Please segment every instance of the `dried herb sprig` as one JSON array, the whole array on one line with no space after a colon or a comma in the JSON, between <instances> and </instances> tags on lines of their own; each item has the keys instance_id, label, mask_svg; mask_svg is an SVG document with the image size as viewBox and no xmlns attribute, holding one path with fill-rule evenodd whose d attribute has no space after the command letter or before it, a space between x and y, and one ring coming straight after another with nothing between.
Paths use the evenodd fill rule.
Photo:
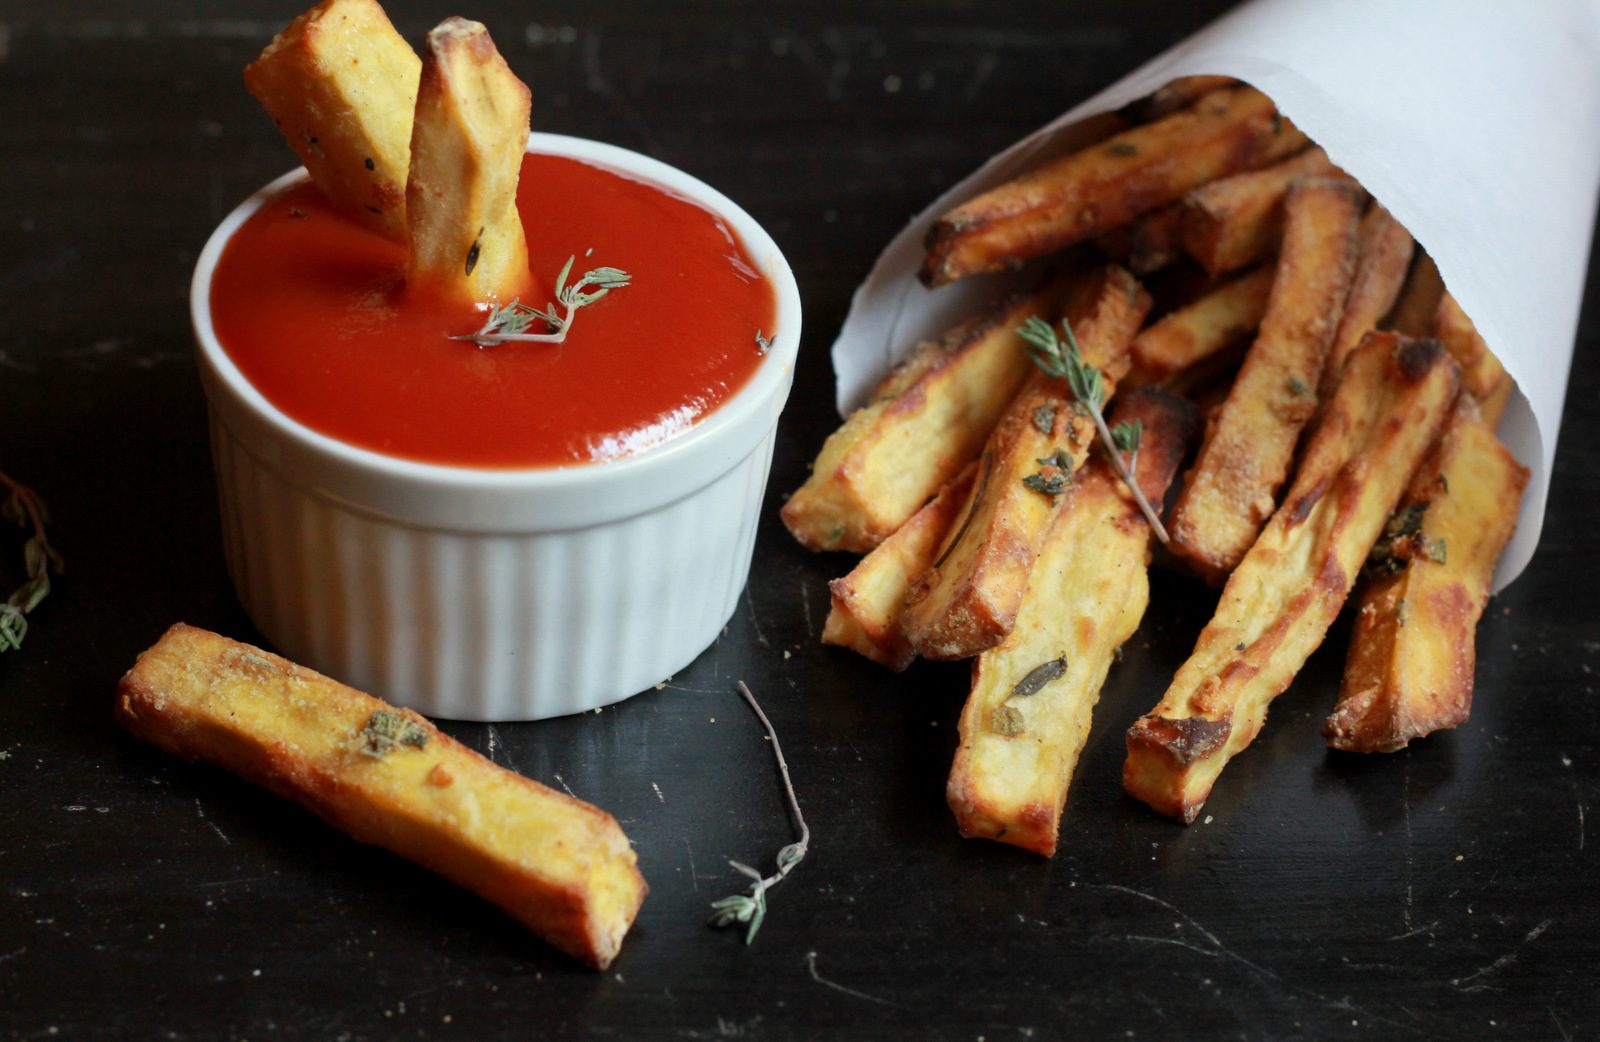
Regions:
<instances>
[{"instance_id":1,"label":"dried herb sprig","mask_svg":"<svg viewBox=\"0 0 1600 1042\"><path fill-rule=\"evenodd\" d=\"M714 928L726 927L737 923L746 924L745 944L750 944L763 922L766 912L766 892L789 874L805 857L809 849L810 832L797 799L786 761L773 726L745 683L741 680L736 688L758 717L770 739L782 780L793 823L800 833L800 838L779 851L775 857L776 872L765 877L757 870L745 864L729 859L730 867L753 880L749 894L737 894L711 903L712 913L706 922Z\"/></svg>"},{"instance_id":2,"label":"dried herb sprig","mask_svg":"<svg viewBox=\"0 0 1600 1042\"><path fill-rule=\"evenodd\" d=\"M8 492L0 508L0 516L26 529L31 527L32 533L24 545L25 580L0 606L0 652L18 649L28 630L27 616L50 592L50 573L52 569L58 574L64 571L64 559L50 544L46 535L48 512L43 502L33 490L0 471L0 484Z\"/></svg>"},{"instance_id":3,"label":"dried herb sprig","mask_svg":"<svg viewBox=\"0 0 1600 1042\"><path fill-rule=\"evenodd\" d=\"M472 341L482 348L508 342L561 343L565 341L577 311L601 299L614 289L630 285L631 275L615 267L601 267L589 270L571 286L565 285L575 261L575 255L569 257L559 274L555 286L556 301L541 309L514 299L509 305L492 307L485 323L477 332L450 337L455 340ZM535 321L541 322L548 328L546 333L529 332ZM557 302L565 309L558 315Z\"/></svg>"},{"instance_id":4,"label":"dried herb sprig","mask_svg":"<svg viewBox=\"0 0 1600 1042\"><path fill-rule=\"evenodd\" d=\"M1119 429L1128 429L1120 442L1107 425L1103 412L1106 394L1104 378L1098 369L1084 361L1068 320L1063 317L1061 324L1062 336L1058 336L1051 324L1031 315L1016 332L1026 342L1031 359L1038 367L1051 376L1064 379L1075 400L1090 414L1116 471L1162 543L1167 544L1170 538L1159 517L1134 478L1122 446L1130 443L1135 456L1142 424L1137 435L1132 433L1132 425L1119 424Z\"/></svg>"}]
</instances>

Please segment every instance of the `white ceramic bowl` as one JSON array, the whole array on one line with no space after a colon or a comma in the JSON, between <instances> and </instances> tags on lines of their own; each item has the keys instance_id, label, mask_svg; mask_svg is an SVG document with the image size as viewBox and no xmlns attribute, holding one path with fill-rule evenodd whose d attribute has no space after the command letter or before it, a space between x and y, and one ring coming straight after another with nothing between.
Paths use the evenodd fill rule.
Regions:
<instances>
[{"instance_id":1,"label":"white ceramic bowl","mask_svg":"<svg viewBox=\"0 0 1600 1042\"><path fill-rule=\"evenodd\" d=\"M733 612L747 578L779 413L788 395L801 328L800 300L792 272L771 237L743 210L714 189L670 166L621 148L572 137L535 133L527 148L585 160L659 185L714 210L732 226L776 293L776 329L771 348L748 384L690 430L628 458L561 468L490 470L419 463L361 449L311 430L281 412L247 381L219 344L209 311L212 273L230 236L269 197L306 176L302 169L278 179L242 203L217 227L199 258L191 289L191 308L208 407L227 564L240 600L257 627L283 654L359 688L432 716L474 720L529 720L594 709L651 687L687 665L714 641Z\"/></svg>"}]
</instances>

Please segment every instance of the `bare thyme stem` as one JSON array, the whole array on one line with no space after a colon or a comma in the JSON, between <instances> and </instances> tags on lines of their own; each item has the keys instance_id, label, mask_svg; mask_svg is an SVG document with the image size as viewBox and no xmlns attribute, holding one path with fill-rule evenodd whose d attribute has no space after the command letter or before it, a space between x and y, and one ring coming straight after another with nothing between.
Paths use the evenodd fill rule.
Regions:
<instances>
[{"instance_id":1,"label":"bare thyme stem","mask_svg":"<svg viewBox=\"0 0 1600 1042\"><path fill-rule=\"evenodd\" d=\"M775 858L776 871L767 877L745 864L730 860L729 864L737 871L753 880L748 894L737 894L712 903L713 911L707 923L714 927L723 927L738 923L747 924L745 943L750 944L762 924L766 911L766 892L788 875L806 855L809 847L810 833L795 792L787 763L774 728L747 685L741 680L736 686L739 692L760 720L772 744L782 780L792 823L800 832L799 840L782 848Z\"/></svg>"},{"instance_id":2,"label":"bare thyme stem","mask_svg":"<svg viewBox=\"0 0 1600 1042\"><path fill-rule=\"evenodd\" d=\"M1158 538L1163 545L1169 543L1170 537L1158 515L1142 491L1109 429L1100 408L1094 407L1090 411L1111 461L1123 483L1127 487Z\"/></svg>"}]
</instances>

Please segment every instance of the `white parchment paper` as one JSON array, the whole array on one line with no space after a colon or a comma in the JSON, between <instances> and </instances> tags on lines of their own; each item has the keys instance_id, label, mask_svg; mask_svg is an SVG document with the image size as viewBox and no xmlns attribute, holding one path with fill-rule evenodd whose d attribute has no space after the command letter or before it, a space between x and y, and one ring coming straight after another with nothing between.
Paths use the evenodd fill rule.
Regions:
<instances>
[{"instance_id":1,"label":"white parchment paper","mask_svg":"<svg viewBox=\"0 0 1600 1042\"><path fill-rule=\"evenodd\" d=\"M1496 577L1497 590L1522 572L1538 541L1570 367L1600 179L1600 0L1257 0L1231 13L1000 154L931 204L886 249L857 293L833 350L840 413L858 404L875 381L919 339L935 336L994 296L1003 275L967 279L930 292L914 279L927 229L939 212L1070 148L1086 136L1085 121L1147 94L1179 75L1231 75L1257 86L1395 215L1435 259L1443 279L1519 385L1500 428L1505 443L1532 471L1516 535L1503 556Z\"/></svg>"}]
</instances>

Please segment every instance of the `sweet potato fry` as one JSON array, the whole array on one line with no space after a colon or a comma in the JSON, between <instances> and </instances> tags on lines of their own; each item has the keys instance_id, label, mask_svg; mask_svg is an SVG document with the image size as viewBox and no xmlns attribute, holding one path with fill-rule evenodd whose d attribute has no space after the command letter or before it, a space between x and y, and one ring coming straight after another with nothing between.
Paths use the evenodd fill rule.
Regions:
<instances>
[{"instance_id":1,"label":"sweet potato fry","mask_svg":"<svg viewBox=\"0 0 1600 1042\"><path fill-rule=\"evenodd\" d=\"M1201 450L1171 515L1169 550L1209 581L1218 584L1245 555L1265 519L1273 512L1278 491L1286 480L1300 432L1315 411L1321 371L1347 296L1357 253L1358 217L1363 194L1348 182L1321 178L1300 180L1289 193L1284 237L1272 290L1258 334L1223 406L1210 420Z\"/></svg>"},{"instance_id":2,"label":"sweet potato fry","mask_svg":"<svg viewBox=\"0 0 1600 1042\"><path fill-rule=\"evenodd\" d=\"M919 276L928 286L938 286L975 273L999 270L1104 234L1140 215L1179 200L1186 191L1217 177L1270 163L1304 147L1307 138L1278 114L1270 99L1251 88L1241 87L1208 93L1190 107L1044 165L944 213L929 231L926 256Z\"/></svg>"},{"instance_id":3,"label":"sweet potato fry","mask_svg":"<svg viewBox=\"0 0 1600 1042\"><path fill-rule=\"evenodd\" d=\"M977 468L970 464L902 526L866 555L848 575L830 582L831 606L822 634L822 642L847 647L898 672L904 670L915 659L915 651L900 633L899 620L910 583L931 567L941 544L961 518L960 510L967 504Z\"/></svg>"},{"instance_id":4,"label":"sweet potato fry","mask_svg":"<svg viewBox=\"0 0 1600 1042\"><path fill-rule=\"evenodd\" d=\"M209 632L178 623L141 656L119 686L117 717L133 734L179 756L219 765L301 804L352 836L418 862L494 903L554 945L598 969L613 960L647 890L627 838L610 814L497 766L443 734L420 715L387 704L278 657Z\"/></svg>"},{"instance_id":5,"label":"sweet potato fry","mask_svg":"<svg viewBox=\"0 0 1600 1042\"><path fill-rule=\"evenodd\" d=\"M412 133L410 170L406 193L411 252L407 272L407 289L469 302L508 301L530 289L527 248L516 200L516 189L529 130L530 92L501 58L483 24L449 17L428 34Z\"/></svg>"},{"instance_id":6,"label":"sweet potato fry","mask_svg":"<svg viewBox=\"0 0 1600 1042\"><path fill-rule=\"evenodd\" d=\"M1000 642L1011 629L1035 557L1068 485L1095 441L1093 419L1074 406L1065 382L1035 371L1012 402L985 447L963 520L942 546L934 565L911 584L901 618L902 633L921 656L938 660L966 658ZM1065 309L1086 363L1102 371L1110 387L1125 370L1127 346L1151 304L1148 296L1126 270L1111 264L1079 283Z\"/></svg>"},{"instance_id":7,"label":"sweet potato fry","mask_svg":"<svg viewBox=\"0 0 1600 1042\"><path fill-rule=\"evenodd\" d=\"M1330 746L1356 752L1393 751L1432 731L1457 726L1469 717L1475 664L1475 629L1488 598L1494 565L1514 529L1528 473L1500 443L1470 394L1461 394L1439 445L1417 472L1369 559L1351 644L1337 706L1322 728Z\"/></svg>"},{"instance_id":8,"label":"sweet potato fry","mask_svg":"<svg viewBox=\"0 0 1600 1042\"><path fill-rule=\"evenodd\" d=\"M1096 239L1096 244L1104 253L1122 262L1136 275L1146 275L1162 269L1172 263L1182 253L1179 238L1179 221L1182 215L1181 204L1173 204L1141 217L1119 228L1114 229Z\"/></svg>"},{"instance_id":9,"label":"sweet potato fry","mask_svg":"<svg viewBox=\"0 0 1600 1042\"><path fill-rule=\"evenodd\" d=\"M1014 332L1030 314L1057 314L1062 286L1054 284L1004 301L979 318L962 323L939 341L926 343L877 387L870 403L857 411L825 442L804 485L790 497L780 515L797 541L814 550L869 551L905 523L929 498L978 454L988 436L1030 369L1023 341Z\"/></svg>"},{"instance_id":10,"label":"sweet potato fry","mask_svg":"<svg viewBox=\"0 0 1600 1042\"><path fill-rule=\"evenodd\" d=\"M1375 332L1354 354L1310 442L1289 495L1227 581L1215 613L1158 705L1129 729L1123 777L1125 789L1160 812L1190 823L1203 805L1225 764L1251 742L1262 726L1269 703L1286 688L1325 635L1407 482L1444 427L1459 385L1458 367L1438 342Z\"/></svg>"},{"instance_id":11,"label":"sweet potato fry","mask_svg":"<svg viewBox=\"0 0 1600 1042\"><path fill-rule=\"evenodd\" d=\"M1148 602L1149 525L1107 460L1096 458L1085 467L1083 478L1068 491L1031 574L1010 636L975 660L971 692L961 717L961 737L946 792L962 835L1003 841L1050 857L1056 850L1062 809L1102 685L1118 649L1137 628ZM1157 389L1137 389L1117 399L1111 422L1140 422L1143 432L1133 471L1149 501L1159 503L1182 458L1196 416L1191 404Z\"/></svg>"},{"instance_id":12,"label":"sweet potato fry","mask_svg":"<svg viewBox=\"0 0 1600 1042\"><path fill-rule=\"evenodd\" d=\"M1323 399L1331 395L1348 356L1391 309L1397 299L1411 263L1414 244L1408 231L1375 201L1362 219L1359 254L1354 278L1340 323L1324 367L1319 393Z\"/></svg>"},{"instance_id":13,"label":"sweet potato fry","mask_svg":"<svg viewBox=\"0 0 1600 1042\"><path fill-rule=\"evenodd\" d=\"M1434 333L1461 366L1463 389L1482 402L1504 385L1508 378L1506 371L1476 329L1474 325L1450 293L1443 292L1435 316ZM1498 409L1489 421L1492 428L1498 421Z\"/></svg>"},{"instance_id":14,"label":"sweet potato fry","mask_svg":"<svg viewBox=\"0 0 1600 1042\"><path fill-rule=\"evenodd\" d=\"M1159 384L1255 332L1265 313L1275 274L1273 265L1264 265L1207 292L1188 305L1171 312L1139 333L1129 349L1132 365L1128 379L1133 384Z\"/></svg>"},{"instance_id":15,"label":"sweet potato fry","mask_svg":"<svg viewBox=\"0 0 1600 1042\"><path fill-rule=\"evenodd\" d=\"M1177 229L1183 248L1215 276L1255 263L1275 251L1283 230L1285 198L1291 185L1299 178L1325 176L1346 178L1320 148L1314 146L1290 158L1266 168L1225 177L1196 188L1184 197Z\"/></svg>"},{"instance_id":16,"label":"sweet potato fry","mask_svg":"<svg viewBox=\"0 0 1600 1042\"><path fill-rule=\"evenodd\" d=\"M1426 253L1418 248L1409 274L1394 307L1378 328L1395 331L1409 336L1428 336L1432 334L1439 304L1445 288L1436 265Z\"/></svg>"},{"instance_id":17,"label":"sweet potato fry","mask_svg":"<svg viewBox=\"0 0 1600 1042\"><path fill-rule=\"evenodd\" d=\"M1197 75L1176 78L1147 97L1131 103L1125 110L1127 116L1137 122L1143 123L1155 120L1188 106L1201 97L1216 90L1238 86L1240 82L1230 77L1215 75Z\"/></svg>"},{"instance_id":18,"label":"sweet potato fry","mask_svg":"<svg viewBox=\"0 0 1600 1042\"><path fill-rule=\"evenodd\" d=\"M413 118L422 61L393 27L377 0L324 0L291 22L243 72L246 86L268 112L321 191L343 212L392 240L407 240L406 191Z\"/></svg>"}]
</instances>

